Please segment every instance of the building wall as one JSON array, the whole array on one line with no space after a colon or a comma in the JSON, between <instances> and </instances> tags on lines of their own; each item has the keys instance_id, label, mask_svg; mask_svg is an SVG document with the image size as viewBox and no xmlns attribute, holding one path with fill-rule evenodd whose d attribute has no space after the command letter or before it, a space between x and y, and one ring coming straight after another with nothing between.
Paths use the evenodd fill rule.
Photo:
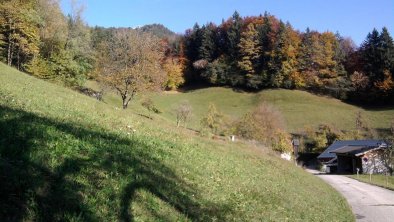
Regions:
<instances>
[{"instance_id":1,"label":"building wall","mask_svg":"<svg viewBox=\"0 0 394 222\"><path fill-rule=\"evenodd\" d=\"M380 157L382 150L377 150L369 152L362 156L362 163L363 173L368 174L382 174L387 172L387 168L384 166L383 162Z\"/></svg>"}]
</instances>

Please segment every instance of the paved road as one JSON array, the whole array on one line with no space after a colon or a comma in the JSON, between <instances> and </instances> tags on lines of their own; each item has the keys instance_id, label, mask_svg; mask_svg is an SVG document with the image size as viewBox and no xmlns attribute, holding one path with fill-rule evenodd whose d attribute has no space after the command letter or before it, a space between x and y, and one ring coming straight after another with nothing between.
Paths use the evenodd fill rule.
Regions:
<instances>
[{"instance_id":1,"label":"paved road","mask_svg":"<svg viewBox=\"0 0 394 222\"><path fill-rule=\"evenodd\" d=\"M344 176L337 175L315 174L319 177L335 188L337 190L346 198L348 202L351 206L354 213L357 221L364 222L394 222L394 191L392 191L375 186L364 183L358 181Z\"/></svg>"}]
</instances>

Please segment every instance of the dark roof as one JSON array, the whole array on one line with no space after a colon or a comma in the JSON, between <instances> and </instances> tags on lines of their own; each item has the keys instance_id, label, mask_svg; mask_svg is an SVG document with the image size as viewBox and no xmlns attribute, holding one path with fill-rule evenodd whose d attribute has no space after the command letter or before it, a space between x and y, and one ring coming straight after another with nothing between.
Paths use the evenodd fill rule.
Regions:
<instances>
[{"instance_id":1,"label":"dark roof","mask_svg":"<svg viewBox=\"0 0 394 222\"><path fill-rule=\"evenodd\" d=\"M358 150L367 147L377 147L381 145L379 144L385 143L384 141L380 140L340 140L336 141L327 148L324 152L320 154L317 158L336 158L336 154L332 152L337 150L339 151L342 150L342 152L354 150Z\"/></svg>"},{"instance_id":2,"label":"dark roof","mask_svg":"<svg viewBox=\"0 0 394 222\"><path fill-rule=\"evenodd\" d=\"M341 154L345 154L356 155L364 153L369 151L375 149L379 148L381 146L344 146L344 147L336 149L336 150L330 152L330 153Z\"/></svg>"},{"instance_id":3,"label":"dark roof","mask_svg":"<svg viewBox=\"0 0 394 222\"><path fill-rule=\"evenodd\" d=\"M360 150L364 148L368 148L368 146L362 145L364 146L352 145L346 145L348 146L344 146L340 148L336 149L332 151L329 152L332 153L349 153Z\"/></svg>"}]
</instances>

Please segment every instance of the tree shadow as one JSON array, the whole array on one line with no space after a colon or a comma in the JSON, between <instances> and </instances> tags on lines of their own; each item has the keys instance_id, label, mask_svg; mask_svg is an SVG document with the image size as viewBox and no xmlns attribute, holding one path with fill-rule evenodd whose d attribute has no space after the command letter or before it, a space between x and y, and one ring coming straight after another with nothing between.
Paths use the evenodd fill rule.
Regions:
<instances>
[{"instance_id":1,"label":"tree shadow","mask_svg":"<svg viewBox=\"0 0 394 222\"><path fill-rule=\"evenodd\" d=\"M120 206L108 206L116 209L111 216L123 221L134 221L134 212L130 211L138 190L146 190L186 217L194 221L225 220L227 215L231 210L228 205L209 202L201 197L197 188L179 178L174 171L163 163L154 151L155 147L146 140L137 138L131 139L124 136L106 132L104 129L89 129L81 125L62 122L23 111L0 106L0 221L22 221L26 220L47 221L77 220L86 221L94 221L106 219L105 215L100 214L95 206L89 205L85 199L93 198L91 192L99 192L103 189L111 189ZM100 171L113 176L117 184L125 184L117 194L113 188L103 187L97 185L109 180L99 175ZM78 178L85 178L89 183L80 182ZM104 205L110 205L114 202L105 202Z\"/></svg>"}]
</instances>

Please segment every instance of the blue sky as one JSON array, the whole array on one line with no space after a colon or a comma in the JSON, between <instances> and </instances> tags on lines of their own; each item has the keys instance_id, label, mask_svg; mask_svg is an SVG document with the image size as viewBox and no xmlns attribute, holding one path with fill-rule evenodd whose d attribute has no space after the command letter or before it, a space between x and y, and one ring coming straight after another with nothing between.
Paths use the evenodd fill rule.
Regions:
<instances>
[{"instance_id":1,"label":"blue sky","mask_svg":"<svg viewBox=\"0 0 394 222\"><path fill-rule=\"evenodd\" d=\"M380 31L382 27L386 26L393 37L394 34L394 0L79 0L85 7L84 18L90 26L119 27L135 27L141 25L156 23L160 23L172 30L178 33L184 33L185 30L192 27L195 23L204 24L211 21L219 25L223 18L228 19L236 9L243 16L257 15L262 14L266 11L284 21L289 21L295 29L303 31L308 27L314 30L323 31L338 31L341 35L352 37L356 44L362 43L368 33L375 27ZM69 12L70 0L62 0L62 9L67 13Z\"/></svg>"}]
</instances>

